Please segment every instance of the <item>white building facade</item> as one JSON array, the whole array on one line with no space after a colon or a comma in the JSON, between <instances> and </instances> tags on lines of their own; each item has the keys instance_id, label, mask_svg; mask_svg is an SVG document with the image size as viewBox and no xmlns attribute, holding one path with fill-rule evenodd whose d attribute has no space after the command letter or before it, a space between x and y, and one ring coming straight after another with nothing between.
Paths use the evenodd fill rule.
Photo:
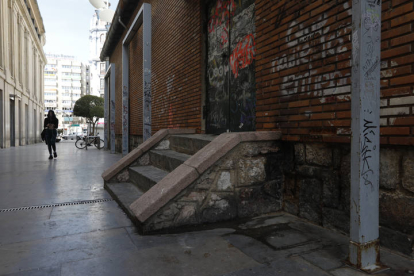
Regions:
<instances>
[{"instance_id":1,"label":"white building facade","mask_svg":"<svg viewBox=\"0 0 414 276\"><path fill-rule=\"evenodd\" d=\"M90 34L89 38L90 50L89 54L90 84L90 95L100 96L103 97L104 95L104 78L106 71L106 63L100 61L100 55L103 45L105 41L107 32L109 28L108 23L103 21L99 20L99 15L95 12L90 22Z\"/></svg>"},{"instance_id":2,"label":"white building facade","mask_svg":"<svg viewBox=\"0 0 414 276\"><path fill-rule=\"evenodd\" d=\"M84 74L81 70L87 68L79 61L75 60L75 57L71 56L62 55L46 54L48 62L44 70L44 89L45 115L50 110L54 110L56 115L59 120L59 125L58 129L62 129L64 134L76 132L77 133L81 132L85 125L82 124L82 118L73 116L73 109L76 102L81 96L82 92L82 78Z\"/></svg>"},{"instance_id":3,"label":"white building facade","mask_svg":"<svg viewBox=\"0 0 414 276\"><path fill-rule=\"evenodd\" d=\"M21 146L41 141L40 134L43 128L44 101L43 96L43 69L46 63L46 59L43 48L46 41L45 30L39 8L36 0L0 0L0 148L5 148L13 146Z\"/></svg>"}]
</instances>

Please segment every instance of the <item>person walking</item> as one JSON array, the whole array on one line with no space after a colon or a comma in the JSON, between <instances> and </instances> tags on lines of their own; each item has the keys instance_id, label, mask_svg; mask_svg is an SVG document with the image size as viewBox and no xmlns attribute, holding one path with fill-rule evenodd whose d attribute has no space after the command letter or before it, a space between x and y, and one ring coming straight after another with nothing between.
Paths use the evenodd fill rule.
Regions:
<instances>
[{"instance_id":1,"label":"person walking","mask_svg":"<svg viewBox=\"0 0 414 276\"><path fill-rule=\"evenodd\" d=\"M56 142L58 123L58 119L57 119L53 110L49 110L48 114L44 121L44 128L46 131L46 135L45 135L49 153L50 154L49 159L53 159L53 157L57 158L56 147ZM52 147L53 149L53 156L52 155Z\"/></svg>"}]
</instances>

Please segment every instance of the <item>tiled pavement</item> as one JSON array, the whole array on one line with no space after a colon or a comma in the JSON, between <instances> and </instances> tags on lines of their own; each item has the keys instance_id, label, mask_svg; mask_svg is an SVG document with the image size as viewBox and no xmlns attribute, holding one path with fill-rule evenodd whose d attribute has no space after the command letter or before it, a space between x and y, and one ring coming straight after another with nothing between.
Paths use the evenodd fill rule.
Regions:
<instances>
[{"instance_id":1,"label":"tiled pavement","mask_svg":"<svg viewBox=\"0 0 414 276\"><path fill-rule=\"evenodd\" d=\"M279 213L247 221L215 225L209 230L160 235L141 236L104 189L101 174L103 170L118 160L122 156L93 148L87 151L76 149L72 141L62 141L58 145L58 159L48 160L46 146L42 144L0 150L0 275L209 275L333 275L337 276L356 275L366 275L347 267L344 263L347 253L347 237L311 224L290 215ZM382 250L381 259L391 269L379 275L414 275L414 262L387 250ZM41 205L78 202L97 199L109 200L104 202L37 208ZM7 211L3 209L35 206L33 207Z\"/></svg>"}]
</instances>

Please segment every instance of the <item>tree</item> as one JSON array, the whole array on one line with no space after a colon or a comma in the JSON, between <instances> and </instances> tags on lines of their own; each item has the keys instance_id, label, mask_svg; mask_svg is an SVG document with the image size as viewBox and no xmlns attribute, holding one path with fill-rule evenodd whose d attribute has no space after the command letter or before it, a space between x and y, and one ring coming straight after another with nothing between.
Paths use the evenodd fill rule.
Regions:
<instances>
[{"instance_id":1,"label":"tree","mask_svg":"<svg viewBox=\"0 0 414 276\"><path fill-rule=\"evenodd\" d=\"M91 95L86 95L77 100L75 104L73 112L74 116L85 117L88 123L93 124L93 136L95 132L95 125L99 119L104 117L104 100L103 98Z\"/></svg>"}]
</instances>

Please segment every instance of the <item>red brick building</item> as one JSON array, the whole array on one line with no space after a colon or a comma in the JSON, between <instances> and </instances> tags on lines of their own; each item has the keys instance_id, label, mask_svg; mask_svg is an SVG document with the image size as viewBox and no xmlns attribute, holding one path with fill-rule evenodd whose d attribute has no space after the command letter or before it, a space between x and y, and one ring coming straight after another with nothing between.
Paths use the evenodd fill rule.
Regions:
<instances>
[{"instance_id":1,"label":"red brick building","mask_svg":"<svg viewBox=\"0 0 414 276\"><path fill-rule=\"evenodd\" d=\"M120 1L101 55L101 60L107 60L116 67L115 87L115 117L116 151L122 151L122 42L144 2L151 4L152 62L151 78L152 108L152 133L164 128L196 128L197 132L218 134L223 132L277 130L282 131L286 148L292 152L292 167L284 173L284 210L323 225L348 232L349 210L351 99L351 60L352 52L351 1L335 0L280 1L262 0L219 0L203 1L163 0L129 1ZM412 75L414 60L413 41L414 2L406 0L385 0L382 4L381 79L381 147L380 210L381 234L385 244L412 255L414 228L414 81ZM129 44L129 151L142 142L144 120L143 115L143 27L136 32ZM394 244L393 239L399 239L404 246Z\"/></svg>"}]
</instances>

